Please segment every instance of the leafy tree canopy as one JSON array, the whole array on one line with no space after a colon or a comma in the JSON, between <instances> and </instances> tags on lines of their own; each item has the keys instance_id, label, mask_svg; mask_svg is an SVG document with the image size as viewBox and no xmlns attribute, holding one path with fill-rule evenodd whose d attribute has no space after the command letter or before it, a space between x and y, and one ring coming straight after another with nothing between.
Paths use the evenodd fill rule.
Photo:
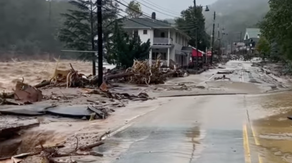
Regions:
<instances>
[{"instance_id":1,"label":"leafy tree canopy","mask_svg":"<svg viewBox=\"0 0 292 163\"><path fill-rule=\"evenodd\" d=\"M34 55L46 53L57 53L61 50L62 45L56 37L59 28L61 27L64 20L60 15L60 13L64 13L72 7L66 2L61 2L41 0L2 0L0 3L0 16L1 20L0 27L0 53L6 55L1 58L8 56L5 54L18 55Z\"/></svg>"},{"instance_id":2,"label":"leafy tree canopy","mask_svg":"<svg viewBox=\"0 0 292 163\"><path fill-rule=\"evenodd\" d=\"M198 6L196 8L191 6L189 8L181 12L181 17L177 19L176 20L176 24L177 28L183 31L187 34L192 38L189 42L189 44L195 47L196 47L196 42L198 41L198 49L205 51L206 47L209 47L210 43L210 41L209 37L205 31L205 21L204 17L202 13L203 8ZM197 36L198 33L198 37Z\"/></svg>"},{"instance_id":3,"label":"leafy tree canopy","mask_svg":"<svg viewBox=\"0 0 292 163\"><path fill-rule=\"evenodd\" d=\"M115 25L113 36L113 47L112 54L110 60L111 63L115 63L118 67L127 68L132 66L135 59L140 60L147 59L149 54L150 46L150 40L144 43L142 43L138 35L129 36L129 35L124 32L118 22L116 22Z\"/></svg>"},{"instance_id":4,"label":"leafy tree canopy","mask_svg":"<svg viewBox=\"0 0 292 163\"><path fill-rule=\"evenodd\" d=\"M67 14L63 14L63 16L66 20L62 29L60 29L59 37L60 41L64 42L66 47L71 49L80 50L92 50L92 39L97 37L97 23L96 2L91 0L78 0L74 1L69 2L78 9L74 9L69 10ZM105 43L104 46L106 54L110 52L111 32L113 29L114 22L117 18L118 8L117 3L113 0L102 0L103 6L103 39ZM90 55L86 54L82 54L80 58L87 59L91 59ZM95 50L98 48L96 43L94 43Z\"/></svg>"},{"instance_id":5,"label":"leafy tree canopy","mask_svg":"<svg viewBox=\"0 0 292 163\"><path fill-rule=\"evenodd\" d=\"M287 0L270 0L269 3L270 7L270 11L268 12L264 18L264 19L260 24L260 26L262 34L272 46L271 49L271 55L276 54L278 54L278 57L283 59L287 59L291 60L292 58L292 46L291 48L292 40L292 24L291 26L292 18L292 5L291 1Z\"/></svg>"},{"instance_id":6,"label":"leafy tree canopy","mask_svg":"<svg viewBox=\"0 0 292 163\"><path fill-rule=\"evenodd\" d=\"M224 28L227 35L224 35L222 42L223 44L230 43L227 41L235 42L242 41L245 33L246 28L254 28L258 27L258 24L269 10L268 0L243 0L245 1L239 0L218 0L214 3L209 6L210 11L204 13L206 20L206 30L208 34L211 34L212 30L213 18L213 14L216 10L216 28L218 23L219 25ZM217 39L217 35L215 35L215 39Z\"/></svg>"},{"instance_id":7,"label":"leafy tree canopy","mask_svg":"<svg viewBox=\"0 0 292 163\"><path fill-rule=\"evenodd\" d=\"M140 3L134 0L132 0L128 5L127 9L126 7L126 12L129 18L140 18L138 17L142 16L142 11Z\"/></svg>"}]
</instances>

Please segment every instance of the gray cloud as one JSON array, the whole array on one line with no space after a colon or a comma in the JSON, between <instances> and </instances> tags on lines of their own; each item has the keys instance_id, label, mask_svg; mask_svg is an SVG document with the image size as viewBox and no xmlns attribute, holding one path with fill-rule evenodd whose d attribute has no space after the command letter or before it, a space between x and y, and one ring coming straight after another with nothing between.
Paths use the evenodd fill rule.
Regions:
<instances>
[{"instance_id":1,"label":"gray cloud","mask_svg":"<svg viewBox=\"0 0 292 163\"><path fill-rule=\"evenodd\" d=\"M179 16L181 11L187 8L192 5L193 5L193 0L135 0L141 3L141 5L143 12L149 14L147 15L151 15L152 12L156 12L157 17L158 19L173 18ZM211 4L215 2L217 0L197 0L197 5L203 5L203 6ZM129 3L132 0L119 0L124 3L125 2ZM126 9L125 8L121 6L122 9Z\"/></svg>"}]
</instances>

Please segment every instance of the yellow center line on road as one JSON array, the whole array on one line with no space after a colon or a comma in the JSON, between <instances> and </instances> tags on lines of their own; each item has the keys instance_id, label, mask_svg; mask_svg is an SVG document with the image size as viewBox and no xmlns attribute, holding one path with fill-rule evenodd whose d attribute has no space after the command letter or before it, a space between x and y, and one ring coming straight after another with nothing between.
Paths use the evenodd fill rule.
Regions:
<instances>
[{"instance_id":1,"label":"yellow center line on road","mask_svg":"<svg viewBox=\"0 0 292 163\"><path fill-rule=\"evenodd\" d=\"M250 127L251 125L251 129L252 133L256 146L259 146L260 144L257 138L256 133L251 123Z\"/></svg>"},{"instance_id":2,"label":"yellow center line on road","mask_svg":"<svg viewBox=\"0 0 292 163\"><path fill-rule=\"evenodd\" d=\"M257 135L252 125L253 124L250 124L252 133L255 143L256 146L259 146L260 145L259 141L257 137ZM261 163L263 162L262 159L261 155L258 153L258 162Z\"/></svg>"},{"instance_id":3,"label":"yellow center line on road","mask_svg":"<svg viewBox=\"0 0 292 163\"><path fill-rule=\"evenodd\" d=\"M251 158L249 145L248 134L247 127L245 123L243 126L243 141L245 156L245 163L251 163Z\"/></svg>"}]
</instances>

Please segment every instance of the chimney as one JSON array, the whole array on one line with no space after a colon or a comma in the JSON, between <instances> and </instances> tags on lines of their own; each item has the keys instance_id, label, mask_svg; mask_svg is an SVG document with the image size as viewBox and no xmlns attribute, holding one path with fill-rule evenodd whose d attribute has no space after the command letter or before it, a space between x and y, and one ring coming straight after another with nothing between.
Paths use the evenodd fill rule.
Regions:
<instances>
[{"instance_id":1,"label":"chimney","mask_svg":"<svg viewBox=\"0 0 292 163\"><path fill-rule=\"evenodd\" d=\"M152 19L156 19L156 13L154 12L152 12L152 17L151 15Z\"/></svg>"}]
</instances>

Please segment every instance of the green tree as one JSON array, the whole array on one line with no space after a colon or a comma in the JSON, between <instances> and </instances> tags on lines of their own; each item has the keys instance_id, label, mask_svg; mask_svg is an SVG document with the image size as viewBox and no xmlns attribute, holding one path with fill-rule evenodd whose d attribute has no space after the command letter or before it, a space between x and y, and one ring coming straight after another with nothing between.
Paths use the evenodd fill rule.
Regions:
<instances>
[{"instance_id":1,"label":"green tree","mask_svg":"<svg viewBox=\"0 0 292 163\"><path fill-rule=\"evenodd\" d=\"M220 26L225 28L225 32L229 34L224 37L227 38L221 41L224 43L229 43L229 40L236 41L242 41L243 39L246 28L253 28L257 27L257 23L262 20L265 15L269 10L269 6L268 1L270 0L245 0L243 4L241 0L218 0L209 6L210 12L203 12L206 19L206 30L209 35L212 32L213 16L214 11L216 11L216 24L220 24Z\"/></svg>"},{"instance_id":2,"label":"green tree","mask_svg":"<svg viewBox=\"0 0 292 163\"><path fill-rule=\"evenodd\" d=\"M43 0L11 0L7 1L0 1L0 15L1 19L0 28L0 53L4 54L11 53L18 57L28 55L40 55L47 52L52 53L58 53L62 44L56 39L57 29L61 27L62 23L62 20L58 13L65 12L70 7L67 2L56 2L54 1L50 2ZM8 55L2 56L2 58Z\"/></svg>"},{"instance_id":3,"label":"green tree","mask_svg":"<svg viewBox=\"0 0 292 163\"><path fill-rule=\"evenodd\" d=\"M264 59L269 57L270 56L271 48L270 44L266 38L262 36L262 38L261 36L256 46L256 50L260 53L260 56Z\"/></svg>"},{"instance_id":4,"label":"green tree","mask_svg":"<svg viewBox=\"0 0 292 163\"><path fill-rule=\"evenodd\" d=\"M270 11L268 12L264 18L264 20L260 23L260 27L262 32L262 35L268 40L271 45L273 44L271 51L272 51L271 55L278 53L280 54L277 56L283 59L287 59L291 60L292 58L292 46L291 48L292 40L292 26L290 22L292 22L292 5L290 1L288 0L270 0L269 3L270 7Z\"/></svg>"},{"instance_id":5,"label":"green tree","mask_svg":"<svg viewBox=\"0 0 292 163\"><path fill-rule=\"evenodd\" d=\"M203 8L199 6L195 7L190 6L188 9L181 12L181 17L175 20L177 28L183 31L191 37L191 39L189 42L189 44L195 47L196 47L196 43L198 42L198 49L205 51L206 47L209 47L210 43L210 39L208 35L205 30L205 21L204 17L202 13ZM198 37L197 36L198 33Z\"/></svg>"},{"instance_id":6,"label":"green tree","mask_svg":"<svg viewBox=\"0 0 292 163\"><path fill-rule=\"evenodd\" d=\"M130 36L125 33L122 29L119 23L117 22L116 21L115 25L113 37L113 44L114 42L111 59L111 63L115 63L118 67L127 68L132 66L133 64L134 59L141 60L148 58L150 47L150 40L144 43L142 43L138 35Z\"/></svg>"},{"instance_id":7,"label":"green tree","mask_svg":"<svg viewBox=\"0 0 292 163\"><path fill-rule=\"evenodd\" d=\"M128 5L127 9L126 7L126 12L129 18L140 18L138 17L142 16L142 11L140 3L134 0L132 0Z\"/></svg>"},{"instance_id":8,"label":"green tree","mask_svg":"<svg viewBox=\"0 0 292 163\"><path fill-rule=\"evenodd\" d=\"M97 34L97 14L95 9L96 3L91 0L78 0L74 1L70 1L71 4L77 8L75 9L71 9L66 13L62 15L66 20L62 29L60 29L59 37L60 41L64 42L66 47L71 49L80 50L92 50L92 39L96 38ZM116 3L112 0L102 0L103 6L103 41L106 43L109 43L111 38L110 34L113 28L113 23L117 17L118 7ZM82 54L81 57L83 59L90 59L91 55L86 54ZM109 52L110 45L109 44L105 44L105 52ZM98 48L96 43L94 43L95 48Z\"/></svg>"}]
</instances>

